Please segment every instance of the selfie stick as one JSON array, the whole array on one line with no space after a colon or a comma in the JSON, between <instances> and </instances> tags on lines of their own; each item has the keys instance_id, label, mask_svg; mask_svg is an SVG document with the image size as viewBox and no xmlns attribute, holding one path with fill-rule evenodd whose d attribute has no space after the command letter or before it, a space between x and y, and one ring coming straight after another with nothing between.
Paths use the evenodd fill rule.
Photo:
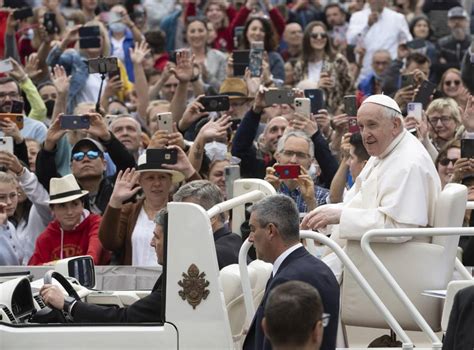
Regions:
<instances>
[{"instance_id":1,"label":"selfie stick","mask_svg":"<svg viewBox=\"0 0 474 350\"><path fill-rule=\"evenodd\" d=\"M99 62L99 72L101 75L101 82L98 96L98 100L97 100L95 109L97 113L100 113L100 103L103 86L104 81L106 77L107 69L104 62ZM103 58L102 56L99 58Z\"/></svg>"}]
</instances>

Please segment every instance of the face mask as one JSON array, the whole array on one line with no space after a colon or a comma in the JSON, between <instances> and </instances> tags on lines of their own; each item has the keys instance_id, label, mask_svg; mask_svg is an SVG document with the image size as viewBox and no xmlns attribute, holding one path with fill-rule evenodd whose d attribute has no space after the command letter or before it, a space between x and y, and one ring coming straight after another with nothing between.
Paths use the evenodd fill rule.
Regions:
<instances>
[{"instance_id":1,"label":"face mask","mask_svg":"<svg viewBox=\"0 0 474 350\"><path fill-rule=\"evenodd\" d=\"M223 143L214 141L209 143L208 143L204 145L205 152L207 156L211 161L218 160L222 160L226 158L227 152L227 145Z\"/></svg>"},{"instance_id":2,"label":"face mask","mask_svg":"<svg viewBox=\"0 0 474 350\"><path fill-rule=\"evenodd\" d=\"M116 22L109 25L110 30L114 33L121 33L125 32L126 28L127 28L125 24L120 22Z\"/></svg>"},{"instance_id":3,"label":"face mask","mask_svg":"<svg viewBox=\"0 0 474 350\"><path fill-rule=\"evenodd\" d=\"M47 110L47 116L48 118L52 118L53 111L54 109L55 101L53 100L47 100L43 103L45 103Z\"/></svg>"}]
</instances>

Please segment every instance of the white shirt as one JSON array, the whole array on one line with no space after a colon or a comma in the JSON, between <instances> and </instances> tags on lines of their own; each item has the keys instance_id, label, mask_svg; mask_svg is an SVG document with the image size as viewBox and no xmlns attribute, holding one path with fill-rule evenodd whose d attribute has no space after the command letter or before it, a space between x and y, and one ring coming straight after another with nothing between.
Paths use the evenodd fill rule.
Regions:
<instances>
[{"instance_id":1,"label":"white shirt","mask_svg":"<svg viewBox=\"0 0 474 350\"><path fill-rule=\"evenodd\" d=\"M153 236L153 231L155 227L154 221L149 219L143 207L141 208L138 218L131 236L132 240L132 266L158 266L157 257L154 248L149 245Z\"/></svg>"},{"instance_id":2,"label":"white shirt","mask_svg":"<svg viewBox=\"0 0 474 350\"><path fill-rule=\"evenodd\" d=\"M79 91L78 96L78 103L87 102L91 102L96 103L98 98L100 88L101 80L101 76L98 72L93 74L89 74L85 84L83 88ZM104 80L103 89L105 89L106 83L108 81Z\"/></svg>"},{"instance_id":3,"label":"white shirt","mask_svg":"<svg viewBox=\"0 0 474 350\"><path fill-rule=\"evenodd\" d=\"M313 62L308 62L308 79L314 82L318 83L320 79L320 77L323 61L320 61L315 63Z\"/></svg>"},{"instance_id":4,"label":"white shirt","mask_svg":"<svg viewBox=\"0 0 474 350\"><path fill-rule=\"evenodd\" d=\"M121 39L117 39L115 38L111 35L110 37L113 48L113 52L112 52L111 56L117 57L119 59L123 62L125 62L125 54L123 48L123 43L125 39L125 34Z\"/></svg>"},{"instance_id":5,"label":"white shirt","mask_svg":"<svg viewBox=\"0 0 474 350\"><path fill-rule=\"evenodd\" d=\"M273 277L274 277L278 271L279 268L284 260L293 252L304 245L300 243L297 244L291 247L286 250L277 258L273 264L272 278Z\"/></svg>"},{"instance_id":6,"label":"white shirt","mask_svg":"<svg viewBox=\"0 0 474 350\"><path fill-rule=\"evenodd\" d=\"M360 240L363 234L371 229L382 228L403 228L432 226L434 222L436 201L441 190L440 179L433 162L426 150L418 139L405 130L388 146L386 151L379 157L371 157L356 180L355 184L347 194L344 202L339 225L333 228L338 228L340 238L356 240ZM410 237L385 238L381 241L396 242L408 241Z\"/></svg>"},{"instance_id":7,"label":"white shirt","mask_svg":"<svg viewBox=\"0 0 474 350\"><path fill-rule=\"evenodd\" d=\"M381 49L387 49L390 53L393 60L397 57L397 51L399 43L410 41L412 39L407 22L404 16L392 10L385 8L379 16L379 20L370 27L368 25L368 19L371 12L370 8L362 10L355 12L351 17L347 34L347 40L349 44L356 45L360 39L366 51L363 62L363 66L359 78L360 81L371 72L372 57L375 51Z\"/></svg>"}]
</instances>

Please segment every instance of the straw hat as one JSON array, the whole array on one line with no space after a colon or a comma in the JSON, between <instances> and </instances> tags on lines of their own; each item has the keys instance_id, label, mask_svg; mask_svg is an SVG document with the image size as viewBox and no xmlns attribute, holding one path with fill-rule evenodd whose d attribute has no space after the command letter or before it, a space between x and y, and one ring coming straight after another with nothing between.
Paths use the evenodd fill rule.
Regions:
<instances>
[{"instance_id":1,"label":"straw hat","mask_svg":"<svg viewBox=\"0 0 474 350\"><path fill-rule=\"evenodd\" d=\"M147 162L147 153L146 151L138 158L137 167L137 172L150 172L148 171L166 173L172 175L172 183L178 183L185 180L185 176L181 172L174 170L162 168L160 163L151 162Z\"/></svg>"},{"instance_id":2,"label":"straw hat","mask_svg":"<svg viewBox=\"0 0 474 350\"><path fill-rule=\"evenodd\" d=\"M72 174L70 174L60 178L52 178L50 181L50 199L46 203L52 204L56 204L69 202L84 196L90 192L85 190L81 190L75 178Z\"/></svg>"},{"instance_id":3,"label":"straw hat","mask_svg":"<svg viewBox=\"0 0 474 350\"><path fill-rule=\"evenodd\" d=\"M226 78L223 82L220 87L219 94L222 95L228 95L230 100L244 99L247 100L253 100L253 97L248 97L248 89L246 84L243 79L231 77L232 78Z\"/></svg>"}]
</instances>

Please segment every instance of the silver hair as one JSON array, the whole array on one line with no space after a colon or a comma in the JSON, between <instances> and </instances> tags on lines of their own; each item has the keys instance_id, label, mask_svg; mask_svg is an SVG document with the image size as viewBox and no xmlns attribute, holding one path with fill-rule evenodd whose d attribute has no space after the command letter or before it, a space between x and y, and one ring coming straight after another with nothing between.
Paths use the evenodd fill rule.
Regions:
<instances>
[{"instance_id":1,"label":"silver hair","mask_svg":"<svg viewBox=\"0 0 474 350\"><path fill-rule=\"evenodd\" d=\"M295 137L304 139L308 144L309 146L309 154L312 160L314 157L314 145L311 139L304 132L300 131L296 131L292 130L292 131L285 132L281 138L278 141L276 153L280 153L283 151L286 141L291 137Z\"/></svg>"},{"instance_id":2,"label":"silver hair","mask_svg":"<svg viewBox=\"0 0 474 350\"><path fill-rule=\"evenodd\" d=\"M276 226L283 241L287 243L291 243L299 240L299 227L300 223L299 218L299 211L294 201L289 196L281 194L276 194L264 198L250 207L249 211L254 214L257 221L260 227L264 227L271 223Z\"/></svg>"},{"instance_id":3,"label":"silver hair","mask_svg":"<svg viewBox=\"0 0 474 350\"><path fill-rule=\"evenodd\" d=\"M167 208L162 208L155 216L154 223L163 227L165 227L167 224L167 215L168 213Z\"/></svg>"},{"instance_id":4,"label":"silver hair","mask_svg":"<svg viewBox=\"0 0 474 350\"><path fill-rule=\"evenodd\" d=\"M198 204L202 206L206 210L208 210L219 203L223 202L223 197L219 187L207 180L197 180L188 183L182 186L173 196L173 200L177 202L182 202L185 200L194 200ZM219 216L220 221L224 224L226 217L225 213L221 213Z\"/></svg>"},{"instance_id":5,"label":"silver hair","mask_svg":"<svg viewBox=\"0 0 474 350\"><path fill-rule=\"evenodd\" d=\"M136 125L138 131L140 132L141 130L141 126L140 124L132 115L128 114L122 114L118 115L114 118L109 127L109 131L113 129L113 125L118 121L124 118L128 118L132 120Z\"/></svg>"},{"instance_id":6,"label":"silver hair","mask_svg":"<svg viewBox=\"0 0 474 350\"><path fill-rule=\"evenodd\" d=\"M385 106L379 105L382 108L383 112L382 111L383 116L389 119L393 119L397 118L401 120L403 126L403 117L400 113L393 109Z\"/></svg>"}]
</instances>

